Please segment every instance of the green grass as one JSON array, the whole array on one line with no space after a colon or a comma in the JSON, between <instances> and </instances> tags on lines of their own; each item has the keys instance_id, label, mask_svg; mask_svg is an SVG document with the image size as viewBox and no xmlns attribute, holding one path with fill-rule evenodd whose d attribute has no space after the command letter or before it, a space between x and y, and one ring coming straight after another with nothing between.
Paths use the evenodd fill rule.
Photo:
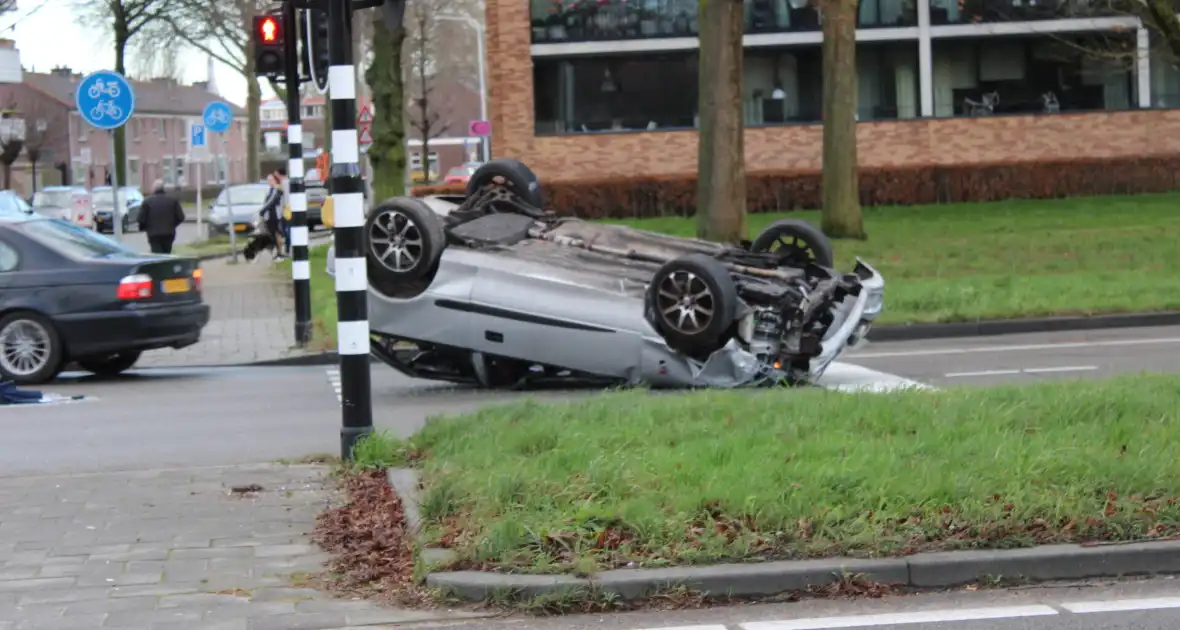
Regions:
<instances>
[{"instance_id":1,"label":"green grass","mask_svg":"<svg viewBox=\"0 0 1180 630\"><path fill-rule=\"evenodd\" d=\"M174 248L174 253L178 255L199 256L205 255L220 254L230 255L231 251L229 237L224 235L218 235L209 239L178 245ZM246 238L243 236L238 239L238 244L239 249L245 245Z\"/></svg>"},{"instance_id":2,"label":"green grass","mask_svg":"<svg viewBox=\"0 0 1180 630\"><path fill-rule=\"evenodd\" d=\"M713 562L842 555L883 556L939 549L1026 546L1039 543L1145 539L1180 534L1180 457L1180 376L1143 375L1107 381L1063 381L1024 386L853 394L817 390L704 392L673 396L631 391L562 404L518 403L431 422L407 444L383 435L358 452L364 465L416 461L425 483L420 505L432 544L456 549L463 567L536 572Z\"/></svg>"},{"instance_id":3,"label":"green grass","mask_svg":"<svg viewBox=\"0 0 1180 630\"><path fill-rule=\"evenodd\" d=\"M326 271L328 244L310 246L308 255L310 270L310 281L313 334L310 349L323 351L334 350L336 345L337 309L334 280ZM291 278L291 260L287 259L275 268L286 278Z\"/></svg>"},{"instance_id":4,"label":"green grass","mask_svg":"<svg viewBox=\"0 0 1180 630\"><path fill-rule=\"evenodd\" d=\"M1180 194L1168 194L1051 200L1012 200L994 203L865 208L866 241L838 241L835 245L839 265L846 268L858 255L877 268L886 279L886 302L880 323L948 322L1058 315L1171 310L1180 308L1180 274L1173 271L1180 260L1176 244L1180 239ZM694 219L663 218L622 222L640 228L684 236L695 235ZM819 224L817 212L749 215L749 232L752 237L773 220L787 216L804 218Z\"/></svg>"}]
</instances>

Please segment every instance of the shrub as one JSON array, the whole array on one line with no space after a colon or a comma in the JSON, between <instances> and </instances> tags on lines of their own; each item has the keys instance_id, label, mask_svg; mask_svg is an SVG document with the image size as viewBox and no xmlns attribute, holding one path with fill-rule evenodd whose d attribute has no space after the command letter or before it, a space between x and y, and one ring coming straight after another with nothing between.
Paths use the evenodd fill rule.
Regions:
<instances>
[{"instance_id":1,"label":"shrub","mask_svg":"<svg viewBox=\"0 0 1180 630\"><path fill-rule=\"evenodd\" d=\"M1180 156L1161 156L1118 159L1085 159L964 165L931 165L860 169L860 196L862 204L868 206L974 202L1021 198L1053 198L1118 194L1160 193L1175 189ZM637 218L692 215L695 210L696 174L677 176L645 176L592 180L542 182L548 206L560 213L588 218ZM747 174L747 204L750 212L819 208L822 198L821 174L817 171L760 171ZM415 196L465 193L462 186L427 186L411 189Z\"/></svg>"}]
</instances>

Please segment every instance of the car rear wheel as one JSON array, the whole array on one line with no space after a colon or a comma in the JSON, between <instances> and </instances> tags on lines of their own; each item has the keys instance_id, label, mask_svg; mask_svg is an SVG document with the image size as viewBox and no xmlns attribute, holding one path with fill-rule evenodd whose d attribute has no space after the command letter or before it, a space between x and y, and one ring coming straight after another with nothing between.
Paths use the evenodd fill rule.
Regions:
<instances>
[{"instance_id":1,"label":"car rear wheel","mask_svg":"<svg viewBox=\"0 0 1180 630\"><path fill-rule=\"evenodd\" d=\"M110 355L80 359L77 362L80 367L99 376L115 376L124 372L134 366L141 356L141 352L123 352Z\"/></svg>"},{"instance_id":2,"label":"car rear wheel","mask_svg":"<svg viewBox=\"0 0 1180 630\"><path fill-rule=\"evenodd\" d=\"M664 338L670 347L679 352L692 356L706 355L722 347L726 343L738 309L738 298L736 286L727 268L715 259L702 254L692 254L665 263L656 273L647 290L647 316L649 321Z\"/></svg>"},{"instance_id":3,"label":"car rear wheel","mask_svg":"<svg viewBox=\"0 0 1180 630\"><path fill-rule=\"evenodd\" d=\"M397 197L382 202L366 218L365 229L368 237L367 272L371 284L384 295L399 296L407 287L420 286L422 281L428 283L436 268L446 243L443 222L432 209L419 199L408 197Z\"/></svg>"},{"instance_id":4,"label":"car rear wheel","mask_svg":"<svg viewBox=\"0 0 1180 630\"><path fill-rule=\"evenodd\" d=\"M52 323L46 318L36 313L24 311L11 313L0 319L0 378L21 385L46 383L57 376L63 366L63 350L60 339Z\"/></svg>"},{"instance_id":5,"label":"car rear wheel","mask_svg":"<svg viewBox=\"0 0 1180 630\"><path fill-rule=\"evenodd\" d=\"M834 251L830 239L819 229L803 220L793 219L783 219L772 223L759 234L751 244L750 250L754 252L771 252L779 255L781 265L800 268L813 264L830 268L834 263Z\"/></svg>"},{"instance_id":6,"label":"car rear wheel","mask_svg":"<svg viewBox=\"0 0 1180 630\"><path fill-rule=\"evenodd\" d=\"M514 195L520 201L539 210L544 209L544 202L539 180L529 167L519 160L511 158L496 158L477 168L467 183L467 196L471 197L497 190ZM514 212L510 206L502 209L495 207L498 202L493 202L493 209L505 212Z\"/></svg>"}]
</instances>

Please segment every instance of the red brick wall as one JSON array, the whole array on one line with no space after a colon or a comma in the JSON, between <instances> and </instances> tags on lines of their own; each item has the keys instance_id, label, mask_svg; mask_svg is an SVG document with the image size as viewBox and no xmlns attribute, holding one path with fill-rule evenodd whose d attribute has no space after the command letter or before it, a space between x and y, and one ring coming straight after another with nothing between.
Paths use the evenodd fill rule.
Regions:
<instances>
[{"instance_id":1,"label":"red brick wall","mask_svg":"<svg viewBox=\"0 0 1180 630\"><path fill-rule=\"evenodd\" d=\"M860 123L858 133L860 164L865 167L900 165L983 163L1068 159L1072 157L1098 158L1180 154L1180 110L1138 111L1038 116L1009 116ZM533 85L528 3L520 0L487 0L488 75L494 155L523 159L543 179L575 180L615 175L691 173L697 168L697 135L695 131L611 133L540 137L534 135ZM746 133L746 163L749 170L820 169L822 128L818 125L751 128Z\"/></svg>"}]
</instances>

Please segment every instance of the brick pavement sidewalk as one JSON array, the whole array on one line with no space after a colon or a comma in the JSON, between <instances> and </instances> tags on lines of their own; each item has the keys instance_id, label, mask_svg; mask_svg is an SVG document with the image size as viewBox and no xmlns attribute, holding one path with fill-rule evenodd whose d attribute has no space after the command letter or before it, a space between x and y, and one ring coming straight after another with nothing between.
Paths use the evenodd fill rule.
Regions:
<instances>
[{"instance_id":1,"label":"brick pavement sidewalk","mask_svg":"<svg viewBox=\"0 0 1180 630\"><path fill-rule=\"evenodd\" d=\"M291 586L293 577L321 569L326 556L307 539L316 515L328 502L331 491L323 485L325 466L260 465L143 472L0 478L0 630L90 630L102 628L125 630L314 630L373 624L390 624L461 618L447 613L382 608L370 602L335 599L319 591ZM253 484L264 488L255 494L235 494L230 489Z\"/></svg>"},{"instance_id":2,"label":"brick pavement sidewalk","mask_svg":"<svg viewBox=\"0 0 1180 630\"><path fill-rule=\"evenodd\" d=\"M294 307L291 282L276 270L268 255L263 255L255 264L247 264L241 257L238 264L232 264L228 258L211 260L204 263L204 298L211 308L211 320L203 332L201 342L180 350L157 350L146 353L137 365L141 367L239 365L300 355L305 353L294 347Z\"/></svg>"}]
</instances>

